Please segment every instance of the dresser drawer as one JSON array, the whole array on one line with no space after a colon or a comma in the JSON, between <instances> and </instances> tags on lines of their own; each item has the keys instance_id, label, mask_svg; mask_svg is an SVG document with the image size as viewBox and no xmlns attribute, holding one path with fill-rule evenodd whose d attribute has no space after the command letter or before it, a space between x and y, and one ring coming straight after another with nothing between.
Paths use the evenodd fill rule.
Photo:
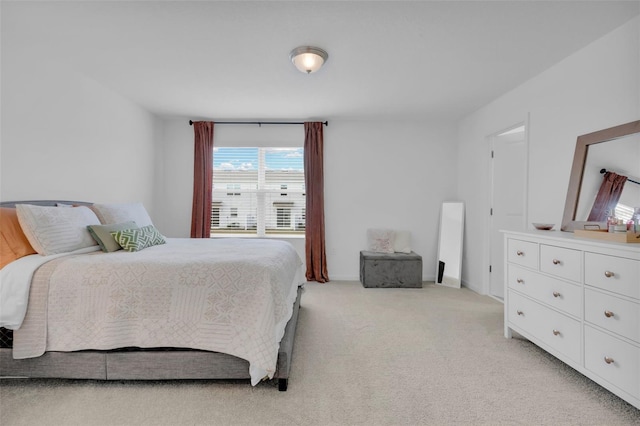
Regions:
<instances>
[{"instance_id":1,"label":"dresser drawer","mask_svg":"<svg viewBox=\"0 0 640 426\"><path fill-rule=\"evenodd\" d=\"M640 299L640 261L618 257L586 252L585 255L585 284L600 288L630 297Z\"/></svg>"},{"instance_id":2,"label":"dresser drawer","mask_svg":"<svg viewBox=\"0 0 640 426\"><path fill-rule=\"evenodd\" d=\"M618 298L612 295L602 293L589 289L585 289L585 320L612 332L638 342L640 342L640 314L639 316L640 305L636 303Z\"/></svg>"},{"instance_id":3,"label":"dresser drawer","mask_svg":"<svg viewBox=\"0 0 640 426\"><path fill-rule=\"evenodd\" d=\"M509 262L534 269L538 269L538 244L530 242L514 239L509 239L507 249L507 258Z\"/></svg>"},{"instance_id":4,"label":"dresser drawer","mask_svg":"<svg viewBox=\"0 0 640 426\"><path fill-rule=\"evenodd\" d=\"M579 286L553 278L513 265L508 265L507 279L509 287L533 298L539 301L576 317L580 317L582 310L582 290Z\"/></svg>"},{"instance_id":5,"label":"dresser drawer","mask_svg":"<svg viewBox=\"0 0 640 426\"><path fill-rule=\"evenodd\" d=\"M541 244L540 247L540 270L558 277L577 282L581 281L582 264L581 261L582 251Z\"/></svg>"},{"instance_id":6,"label":"dresser drawer","mask_svg":"<svg viewBox=\"0 0 640 426\"><path fill-rule=\"evenodd\" d=\"M635 346L588 326L585 326L585 365L586 369L594 373L608 382L636 397L640 397L640 349Z\"/></svg>"},{"instance_id":7,"label":"dresser drawer","mask_svg":"<svg viewBox=\"0 0 640 426\"><path fill-rule=\"evenodd\" d=\"M580 360L581 336L581 326L580 322L570 318L525 297L510 289L508 293L509 303L508 320L513 325L518 327L525 332L547 344L549 347L579 364Z\"/></svg>"}]
</instances>

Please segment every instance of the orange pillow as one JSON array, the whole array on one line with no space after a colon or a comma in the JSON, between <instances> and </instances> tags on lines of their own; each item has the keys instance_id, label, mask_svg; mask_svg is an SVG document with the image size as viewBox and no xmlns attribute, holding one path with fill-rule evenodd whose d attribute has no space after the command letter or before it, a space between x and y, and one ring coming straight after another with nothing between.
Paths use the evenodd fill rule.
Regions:
<instances>
[{"instance_id":1,"label":"orange pillow","mask_svg":"<svg viewBox=\"0 0 640 426\"><path fill-rule=\"evenodd\" d=\"M19 223L17 216L16 209L12 208L0 208L0 269L9 263L24 256L36 253L26 237Z\"/></svg>"}]
</instances>

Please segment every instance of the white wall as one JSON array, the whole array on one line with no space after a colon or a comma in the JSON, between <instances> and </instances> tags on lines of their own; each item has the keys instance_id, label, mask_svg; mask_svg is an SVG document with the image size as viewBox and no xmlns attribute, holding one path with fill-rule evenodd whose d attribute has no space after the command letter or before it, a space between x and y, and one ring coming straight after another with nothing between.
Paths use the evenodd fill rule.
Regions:
<instances>
[{"instance_id":1,"label":"white wall","mask_svg":"<svg viewBox=\"0 0 640 426\"><path fill-rule=\"evenodd\" d=\"M332 280L359 280L359 251L366 248L366 228L371 227L384 227L412 230L413 249L423 256L423 279L434 280L440 202L455 199L456 158L455 129L451 124L403 122L365 122L332 120L324 131L325 152L325 216L328 272ZM189 235L192 196L193 130L188 124L188 118L164 120L163 165L164 175L157 195L163 207L155 223L169 236L182 237ZM299 146L304 142L303 126L220 126L216 127L214 133L214 145L223 146ZM289 239L304 259L304 239Z\"/></svg>"},{"instance_id":2,"label":"white wall","mask_svg":"<svg viewBox=\"0 0 640 426\"><path fill-rule=\"evenodd\" d=\"M486 246L489 203L489 164L487 136L529 118L529 174L528 217L530 222L556 223L558 229L561 222L576 139L579 135L640 119L640 18L636 18L462 120L458 128L458 194L467 206L463 268L463 283L482 294L488 291L488 262Z\"/></svg>"},{"instance_id":3,"label":"white wall","mask_svg":"<svg viewBox=\"0 0 640 426\"><path fill-rule=\"evenodd\" d=\"M23 38L18 34L3 34L2 49L2 122L0 152L0 200L63 199L102 202L143 202L153 216L153 193L155 166L155 141L158 137L159 122L153 115L102 85L56 63L24 53L29 50L22 42Z\"/></svg>"},{"instance_id":4,"label":"white wall","mask_svg":"<svg viewBox=\"0 0 640 426\"><path fill-rule=\"evenodd\" d=\"M375 122L341 121L333 120L325 131L325 217L328 271L331 279L359 280L359 251L366 248L366 230L373 227L409 230L412 234L412 249L423 257L423 280L434 281L436 272L436 256L439 218L441 203L455 199L456 160L455 127L446 123L388 122L383 121Z\"/></svg>"}]
</instances>

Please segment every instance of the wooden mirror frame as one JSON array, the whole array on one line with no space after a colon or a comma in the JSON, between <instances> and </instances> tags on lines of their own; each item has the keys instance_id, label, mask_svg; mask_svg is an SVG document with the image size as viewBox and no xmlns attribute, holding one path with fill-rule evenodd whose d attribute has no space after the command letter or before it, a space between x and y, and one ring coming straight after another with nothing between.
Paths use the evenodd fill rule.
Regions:
<instances>
[{"instance_id":1,"label":"wooden mirror frame","mask_svg":"<svg viewBox=\"0 0 640 426\"><path fill-rule=\"evenodd\" d=\"M606 226L606 223L602 222L576 221L575 217L577 209L587 155L589 146L618 139L622 137L637 133L640 133L640 120L639 120L579 136L577 139L575 151L569 183L565 205L561 229L563 231L572 232L576 229L585 229L585 226Z\"/></svg>"}]
</instances>

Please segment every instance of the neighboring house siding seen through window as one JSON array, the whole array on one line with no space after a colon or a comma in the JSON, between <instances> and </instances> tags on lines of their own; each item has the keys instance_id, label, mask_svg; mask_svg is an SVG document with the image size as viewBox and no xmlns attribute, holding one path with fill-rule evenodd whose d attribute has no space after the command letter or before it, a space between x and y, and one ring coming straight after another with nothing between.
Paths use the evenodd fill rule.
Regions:
<instances>
[{"instance_id":1,"label":"neighboring house siding seen through window","mask_svg":"<svg viewBox=\"0 0 640 426\"><path fill-rule=\"evenodd\" d=\"M260 236L271 234L305 234L305 190L303 156L303 148L242 148L216 147L214 151L213 192L211 231L212 235L237 234L250 234Z\"/></svg>"}]
</instances>

